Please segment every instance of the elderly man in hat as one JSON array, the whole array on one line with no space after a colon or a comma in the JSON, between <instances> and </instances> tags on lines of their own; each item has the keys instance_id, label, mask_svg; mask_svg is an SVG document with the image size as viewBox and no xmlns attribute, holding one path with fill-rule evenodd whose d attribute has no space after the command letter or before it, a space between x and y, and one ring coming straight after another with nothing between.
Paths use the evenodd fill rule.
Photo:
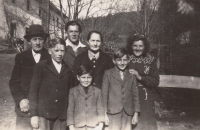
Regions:
<instances>
[{"instance_id":1,"label":"elderly man in hat","mask_svg":"<svg viewBox=\"0 0 200 130\"><path fill-rule=\"evenodd\" d=\"M45 33L43 27L40 25L31 25L28 32L24 37L28 42L30 44L31 48L23 52L16 55L15 59L15 63L9 83L10 90L15 102L15 111L17 115L16 122L16 130L32 130L32 127L30 123L29 102L29 96L28 98L30 84L33 73L33 69L36 63L49 57L48 51L44 48L44 44L49 35L50 34Z\"/></svg>"}]
</instances>

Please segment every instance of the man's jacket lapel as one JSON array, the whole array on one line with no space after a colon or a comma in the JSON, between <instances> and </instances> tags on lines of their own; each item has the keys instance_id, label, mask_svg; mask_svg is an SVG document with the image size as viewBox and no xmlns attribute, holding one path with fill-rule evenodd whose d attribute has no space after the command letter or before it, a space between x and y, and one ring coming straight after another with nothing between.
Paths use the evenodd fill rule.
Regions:
<instances>
[{"instance_id":1,"label":"man's jacket lapel","mask_svg":"<svg viewBox=\"0 0 200 130\"><path fill-rule=\"evenodd\" d=\"M58 77L59 75L59 74L56 69L53 63L51 58L47 59L47 67L54 75Z\"/></svg>"},{"instance_id":2,"label":"man's jacket lapel","mask_svg":"<svg viewBox=\"0 0 200 130\"><path fill-rule=\"evenodd\" d=\"M71 71L71 70L68 66L67 68L67 64L63 61L61 71L59 75L59 78L61 78L67 74L67 73Z\"/></svg>"},{"instance_id":3,"label":"man's jacket lapel","mask_svg":"<svg viewBox=\"0 0 200 130\"><path fill-rule=\"evenodd\" d=\"M122 83L122 79L121 79L119 70L115 67L111 70L111 73L112 77L121 83Z\"/></svg>"}]
</instances>

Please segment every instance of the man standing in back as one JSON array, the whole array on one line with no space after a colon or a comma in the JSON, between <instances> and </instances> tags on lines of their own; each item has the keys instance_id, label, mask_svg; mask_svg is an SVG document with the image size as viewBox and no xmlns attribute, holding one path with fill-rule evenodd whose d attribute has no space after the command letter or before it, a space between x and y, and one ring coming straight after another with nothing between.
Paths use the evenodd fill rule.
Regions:
<instances>
[{"instance_id":1,"label":"man standing in back","mask_svg":"<svg viewBox=\"0 0 200 130\"><path fill-rule=\"evenodd\" d=\"M29 102L29 97L28 97L31 79L33 74L33 69L36 63L49 57L48 51L44 48L44 44L49 35L50 34L45 33L43 27L40 25L31 25L28 32L24 37L28 42L30 44L31 48L23 52L16 55L15 59L15 63L9 83L9 88L10 86L11 93L15 102L15 111L17 115L16 122L16 130L32 130L32 127L30 123Z\"/></svg>"},{"instance_id":2,"label":"man standing in back","mask_svg":"<svg viewBox=\"0 0 200 130\"><path fill-rule=\"evenodd\" d=\"M66 52L63 60L67 63L69 67L73 68L74 64L74 61L77 56L81 53L86 50L86 45L82 44L80 41L80 35L82 31L81 25L78 22L74 21L70 21L66 24L65 29L65 30L68 36L67 40L65 41L66 43Z\"/></svg>"}]
</instances>

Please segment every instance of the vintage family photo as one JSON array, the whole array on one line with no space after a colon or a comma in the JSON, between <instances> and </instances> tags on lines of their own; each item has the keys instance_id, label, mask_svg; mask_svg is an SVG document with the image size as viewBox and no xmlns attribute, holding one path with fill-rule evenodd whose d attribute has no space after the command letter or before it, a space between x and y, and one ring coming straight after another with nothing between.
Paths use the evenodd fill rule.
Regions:
<instances>
[{"instance_id":1,"label":"vintage family photo","mask_svg":"<svg viewBox=\"0 0 200 130\"><path fill-rule=\"evenodd\" d=\"M0 0L0 105L0 130L200 130L200 0Z\"/></svg>"}]
</instances>

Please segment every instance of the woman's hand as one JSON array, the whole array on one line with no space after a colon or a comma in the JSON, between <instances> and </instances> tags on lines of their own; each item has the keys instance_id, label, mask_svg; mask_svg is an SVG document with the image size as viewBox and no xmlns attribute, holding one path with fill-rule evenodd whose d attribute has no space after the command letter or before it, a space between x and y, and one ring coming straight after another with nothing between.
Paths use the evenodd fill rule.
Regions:
<instances>
[{"instance_id":1,"label":"woman's hand","mask_svg":"<svg viewBox=\"0 0 200 130\"><path fill-rule=\"evenodd\" d=\"M134 75L135 75L138 80L141 80L141 77L137 71L133 69L129 69L129 72Z\"/></svg>"},{"instance_id":2,"label":"woman's hand","mask_svg":"<svg viewBox=\"0 0 200 130\"><path fill-rule=\"evenodd\" d=\"M138 112L135 112L133 117L132 120L132 124L135 125L138 123Z\"/></svg>"},{"instance_id":3,"label":"woman's hand","mask_svg":"<svg viewBox=\"0 0 200 130\"><path fill-rule=\"evenodd\" d=\"M34 116L32 117L31 118L31 124L33 128L34 129L38 129L39 127L39 117L38 116Z\"/></svg>"}]
</instances>

